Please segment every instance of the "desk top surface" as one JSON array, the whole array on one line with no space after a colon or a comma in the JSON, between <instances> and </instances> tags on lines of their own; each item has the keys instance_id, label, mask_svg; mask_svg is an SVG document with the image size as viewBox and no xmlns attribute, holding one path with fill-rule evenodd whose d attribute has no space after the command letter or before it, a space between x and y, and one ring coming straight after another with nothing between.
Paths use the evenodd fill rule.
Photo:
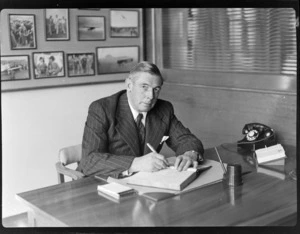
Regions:
<instances>
[{"instance_id":1,"label":"desk top surface","mask_svg":"<svg viewBox=\"0 0 300 234\"><path fill-rule=\"evenodd\" d=\"M219 146L218 150L224 162L229 163L238 163L242 165L243 171L252 171L243 176L243 185L234 188L228 187L221 182L164 200L157 202L152 201L142 196L135 196L123 199L118 202L110 200L99 195L97 191L97 185L104 183L91 177L17 194L17 199L24 203L30 208L56 221L58 226L68 226L93 227L100 226L104 227L113 226L117 227L148 226L249 226L272 225L289 216L297 214L297 183L288 177L284 180L257 172L255 166L249 163L249 155L242 152L237 152L236 145L228 144L223 147ZM286 173L295 168L295 147L288 151L286 150L288 156L285 167ZM217 156L213 149L208 149L205 154L206 158L217 160Z\"/></svg>"}]
</instances>

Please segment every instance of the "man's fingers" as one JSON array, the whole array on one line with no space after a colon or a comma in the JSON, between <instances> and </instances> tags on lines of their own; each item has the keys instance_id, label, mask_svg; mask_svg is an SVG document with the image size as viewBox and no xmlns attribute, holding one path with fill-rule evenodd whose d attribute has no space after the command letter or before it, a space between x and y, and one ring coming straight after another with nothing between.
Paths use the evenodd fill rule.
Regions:
<instances>
[{"instance_id":1,"label":"man's fingers","mask_svg":"<svg viewBox=\"0 0 300 234\"><path fill-rule=\"evenodd\" d=\"M186 159L182 159L182 160L178 166L177 169L178 171L182 171L187 162L187 160Z\"/></svg>"},{"instance_id":2,"label":"man's fingers","mask_svg":"<svg viewBox=\"0 0 300 234\"><path fill-rule=\"evenodd\" d=\"M192 162L191 160L186 160L186 162L184 166L183 167L183 171L187 170L190 166L191 166Z\"/></svg>"},{"instance_id":3,"label":"man's fingers","mask_svg":"<svg viewBox=\"0 0 300 234\"><path fill-rule=\"evenodd\" d=\"M159 169L163 169L167 167L168 166L164 160L156 159L154 162L155 166Z\"/></svg>"},{"instance_id":4,"label":"man's fingers","mask_svg":"<svg viewBox=\"0 0 300 234\"><path fill-rule=\"evenodd\" d=\"M155 167L153 167L151 171L151 172L155 172L161 170Z\"/></svg>"},{"instance_id":5,"label":"man's fingers","mask_svg":"<svg viewBox=\"0 0 300 234\"><path fill-rule=\"evenodd\" d=\"M163 162L163 163L165 167L169 166L169 164L165 157L166 156L164 156L160 154L155 154L156 159L157 159Z\"/></svg>"},{"instance_id":6,"label":"man's fingers","mask_svg":"<svg viewBox=\"0 0 300 234\"><path fill-rule=\"evenodd\" d=\"M179 167L181 160L182 162L182 157L178 156L175 161L174 167L176 168L174 169L178 169L178 165Z\"/></svg>"},{"instance_id":7,"label":"man's fingers","mask_svg":"<svg viewBox=\"0 0 300 234\"><path fill-rule=\"evenodd\" d=\"M198 166L198 162L197 161L193 161L193 168L197 168Z\"/></svg>"}]
</instances>

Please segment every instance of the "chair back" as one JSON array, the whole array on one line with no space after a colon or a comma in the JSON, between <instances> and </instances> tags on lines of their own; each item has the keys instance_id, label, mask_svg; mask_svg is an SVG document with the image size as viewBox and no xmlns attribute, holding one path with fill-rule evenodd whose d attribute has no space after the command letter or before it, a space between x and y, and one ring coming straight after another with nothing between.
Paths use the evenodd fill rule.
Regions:
<instances>
[{"instance_id":1,"label":"chair back","mask_svg":"<svg viewBox=\"0 0 300 234\"><path fill-rule=\"evenodd\" d=\"M81 172L69 168L66 166L73 163L77 163L77 165L78 165L81 159L82 149L82 145L80 144L63 148L59 150L59 154L58 158L59 160L55 165L57 171L58 179L58 183L64 183L65 181L64 175L65 176L70 177L74 180L76 180L85 177L85 175Z\"/></svg>"},{"instance_id":2,"label":"chair back","mask_svg":"<svg viewBox=\"0 0 300 234\"><path fill-rule=\"evenodd\" d=\"M73 163L77 162L77 163L81 160L82 148L81 144L79 144L77 145L71 146L60 149L59 154L59 161L64 165L72 164Z\"/></svg>"}]
</instances>

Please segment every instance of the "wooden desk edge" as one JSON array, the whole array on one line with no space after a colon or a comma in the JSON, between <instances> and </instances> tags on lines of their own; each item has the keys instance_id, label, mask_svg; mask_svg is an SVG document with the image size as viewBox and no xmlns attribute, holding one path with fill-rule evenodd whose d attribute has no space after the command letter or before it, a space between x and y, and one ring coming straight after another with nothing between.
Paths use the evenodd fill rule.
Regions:
<instances>
[{"instance_id":1,"label":"wooden desk edge","mask_svg":"<svg viewBox=\"0 0 300 234\"><path fill-rule=\"evenodd\" d=\"M68 227L68 225L59 220L42 210L40 208L33 205L25 200L18 194L15 195L16 200L17 200L24 204L28 209L28 220L29 226L36 227L36 223L39 218L50 220L54 225L48 225L51 226L64 227Z\"/></svg>"}]
</instances>

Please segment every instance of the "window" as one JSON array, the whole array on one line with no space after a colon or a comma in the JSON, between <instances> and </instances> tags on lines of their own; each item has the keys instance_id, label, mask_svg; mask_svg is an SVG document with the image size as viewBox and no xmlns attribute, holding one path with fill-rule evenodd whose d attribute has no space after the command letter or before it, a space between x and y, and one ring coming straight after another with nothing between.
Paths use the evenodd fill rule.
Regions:
<instances>
[{"instance_id":1,"label":"window","mask_svg":"<svg viewBox=\"0 0 300 234\"><path fill-rule=\"evenodd\" d=\"M162 10L162 20L163 64L164 68L173 69L220 72L232 72L253 73L295 76L297 71L296 60L297 62L296 45L296 18L294 9L290 8L174 8L166 8Z\"/></svg>"}]
</instances>

